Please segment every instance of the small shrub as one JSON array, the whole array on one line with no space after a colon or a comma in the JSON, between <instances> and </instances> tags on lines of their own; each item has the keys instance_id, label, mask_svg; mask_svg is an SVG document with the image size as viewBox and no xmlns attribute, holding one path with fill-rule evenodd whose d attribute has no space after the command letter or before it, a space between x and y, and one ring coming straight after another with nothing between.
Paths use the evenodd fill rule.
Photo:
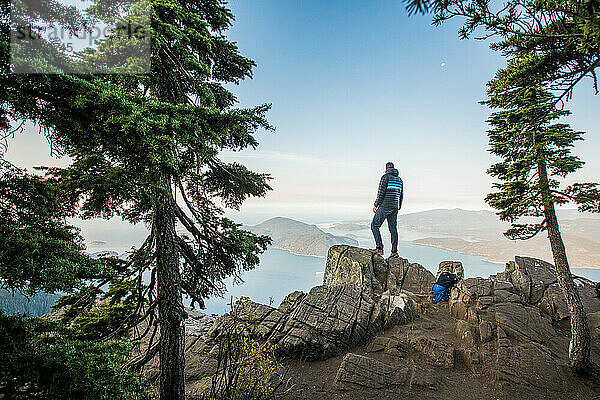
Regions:
<instances>
[{"instance_id":1,"label":"small shrub","mask_svg":"<svg viewBox=\"0 0 600 400\"><path fill-rule=\"evenodd\" d=\"M276 356L277 345L264 341L258 341L258 325L246 322L241 318L241 311L246 298L242 298L232 306L231 312L222 317L220 331L216 339L217 344L211 355L217 359L217 372L206 386L200 389L200 398L204 400L264 400L280 398L283 393L284 382L283 377L283 366L278 360ZM249 316L245 315L245 320Z\"/></svg>"}]
</instances>

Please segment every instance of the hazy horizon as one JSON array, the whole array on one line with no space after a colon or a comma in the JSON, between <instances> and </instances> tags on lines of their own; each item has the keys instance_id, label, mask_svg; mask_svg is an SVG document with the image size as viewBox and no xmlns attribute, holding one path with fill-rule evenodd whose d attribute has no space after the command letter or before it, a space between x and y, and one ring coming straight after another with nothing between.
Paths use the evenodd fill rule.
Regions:
<instances>
[{"instance_id":1,"label":"hazy horizon","mask_svg":"<svg viewBox=\"0 0 600 400\"><path fill-rule=\"evenodd\" d=\"M387 161L394 161L404 181L405 199L402 213L439 209L491 210L483 200L491 190L492 179L485 172L495 159L487 152L486 120L491 112L477 102L486 98L486 83L503 64L505 59L488 49L489 42L457 39L458 20L433 28L429 16L408 17L403 2L382 0L374 7L372 2L353 0L282 2L267 0L232 0L229 4L237 20L227 35L238 44L243 54L257 62L253 78L231 87L243 108L272 102L268 120L278 129L274 132L257 132L258 149L222 153L220 157L229 162L239 162L256 171L271 174L273 190L264 198L249 199L239 212L227 209L227 215L243 223L256 223L271 216L280 215L311 221L369 219L379 180ZM587 164L568 181L600 181L600 116L597 112L600 97L593 95L592 85L585 80L576 89L573 99L565 104L574 114L565 120L586 133L574 150ZM33 125L27 123L25 131L9 138L5 158L18 166L29 168L40 165L67 166L69 160L52 158L48 143Z\"/></svg>"}]
</instances>

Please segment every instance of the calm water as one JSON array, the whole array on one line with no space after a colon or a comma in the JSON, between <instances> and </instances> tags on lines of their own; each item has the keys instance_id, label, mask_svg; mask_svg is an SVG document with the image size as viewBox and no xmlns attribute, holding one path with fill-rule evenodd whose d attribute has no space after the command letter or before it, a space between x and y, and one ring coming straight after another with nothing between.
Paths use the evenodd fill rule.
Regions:
<instances>
[{"instance_id":1,"label":"calm water","mask_svg":"<svg viewBox=\"0 0 600 400\"><path fill-rule=\"evenodd\" d=\"M228 290L224 298L211 298L206 302L207 308L204 312L221 314L229 309L228 304L233 297L247 296L258 302L278 306L285 296L295 290L307 291L314 286L321 284L325 267L325 259L321 258L294 255L286 251L270 249L260 257L261 261L258 267L243 274L244 284L234 285L232 279L226 280ZM481 276L485 277L503 270L505 266L484 261L479 257L436 248L411 244L412 240L427 237L445 237L441 235L399 229L399 254L412 262L418 262L433 273L437 273L437 267L441 261L448 260L462 261L467 277ZM142 225L132 226L114 219L103 224L82 224L82 232L88 241L89 252L112 250L121 253L141 244L147 235L147 230ZM375 245L369 228L356 231L331 230L331 224L317 224L322 230L337 235L351 235L357 239L361 247L371 248ZM574 268L574 274L596 281L600 281L600 269ZM387 257L390 251L389 233L385 224L381 229ZM95 244L89 242L98 240ZM467 236L464 240L471 240Z\"/></svg>"},{"instance_id":2,"label":"calm water","mask_svg":"<svg viewBox=\"0 0 600 400\"><path fill-rule=\"evenodd\" d=\"M221 314L229 309L228 303L234 298L245 296L260 303L278 306L285 296L295 290L307 291L314 286L321 284L325 267L325 259L321 258L295 255L283 250L269 249L262 255L260 264L256 269L247 272L243 275L244 283L240 285L233 285L232 278L226 281L228 289L225 298L211 298L206 303L207 308L204 312ZM423 237L444 236L412 231L399 230L399 254L413 262L417 262L435 274L440 262L446 260L461 261L465 269L465 276L470 277L486 277L504 270L504 265L483 261L481 257L425 246L411 244L412 240ZM353 235L358 240L361 247L374 247L374 243L369 229L347 232L328 229L328 225L318 225L323 230L338 235ZM600 270L579 268L573 270L573 273L595 281L600 281ZM386 257L389 253L389 235L385 226L381 229L386 249Z\"/></svg>"},{"instance_id":3,"label":"calm water","mask_svg":"<svg viewBox=\"0 0 600 400\"><path fill-rule=\"evenodd\" d=\"M309 291L311 287L322 284L325 259L315 257L294 255L286 251L274 249L269 249L261 257L260 265L253 270L245 272L243 276L244 283L240 285L233 285L233 279L226 279L228 291L224 298L212 298L206 301L206 313L213 314L221 314L229 310L230 297L237 298L244 296L260 303L278 306L286 295L296 290Z\"/></svg>"}]
</instances>

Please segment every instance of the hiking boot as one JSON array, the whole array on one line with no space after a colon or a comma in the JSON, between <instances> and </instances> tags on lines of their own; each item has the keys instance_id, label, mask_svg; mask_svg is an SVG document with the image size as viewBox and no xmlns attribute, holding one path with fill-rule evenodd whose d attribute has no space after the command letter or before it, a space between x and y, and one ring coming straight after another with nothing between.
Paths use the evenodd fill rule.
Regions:
<instances>
[{"instance_id":1,"label":"hiking boot","mask_svg":"<svg viewBox=\"0 0 600 400\"><path fill-rule=\"evenodd\" d=\"M370 251L377 253L375 254L383 255L384 251L383 252L383 248L374 248L376 249L370 249Z\"/></svg>"},{"instance_id":2,"label":"hiking boot","mask_svg":"<svg viewBox=\"0 0 600 400\"><path fill-rule=\"evenodd\" d=\"M395 253L391 253L391 254L388 258L388 259L399 258L399 256L397 252L393 252Z\"/></svg>"}]
</instances>

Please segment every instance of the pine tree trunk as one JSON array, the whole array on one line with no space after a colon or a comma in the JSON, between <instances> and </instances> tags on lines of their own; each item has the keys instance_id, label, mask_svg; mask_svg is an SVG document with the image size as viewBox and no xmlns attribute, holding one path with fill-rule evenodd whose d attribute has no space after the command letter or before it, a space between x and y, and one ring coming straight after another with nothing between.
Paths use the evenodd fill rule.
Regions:
<instances>
[{"instance_id":1,"label":"pine tree trunk","mask_svg":"<svg viewBox=\"0 0 600 400\"><path fill-rule=\"evenodd\" d=\"M569 360L570 366L576 373L590 373L593 366L590 361L591 337L586 314L577 288L572 278L565 248L560 231L553 202L550 197L550 189L545 161L541 157L538 161L538 170L544 205L544 214L546 221L549 241L551 246L558 283L565 297L570 316L571 330L571 338L569 348Z\"/></svg>"},{"instance_id":2,"label":"pine tree trunk","mask_svg":"<svg viewBox=\"0 0 600 400\"><path fill-rule=\"evenodd\" d=\"M161 203L154 212L154 231L156 239L159 323L160 329L160 345L159 356L160 378L160 400L185 400L185 389L184 368L185 364L184 353L185 328L184 323L184 310L182 301L181 280L178 251L176 245L175 216L172 201L171 182L169 176L162 176L161 185L164 192L160 194Z\"/></svg>"}]
</instances>

